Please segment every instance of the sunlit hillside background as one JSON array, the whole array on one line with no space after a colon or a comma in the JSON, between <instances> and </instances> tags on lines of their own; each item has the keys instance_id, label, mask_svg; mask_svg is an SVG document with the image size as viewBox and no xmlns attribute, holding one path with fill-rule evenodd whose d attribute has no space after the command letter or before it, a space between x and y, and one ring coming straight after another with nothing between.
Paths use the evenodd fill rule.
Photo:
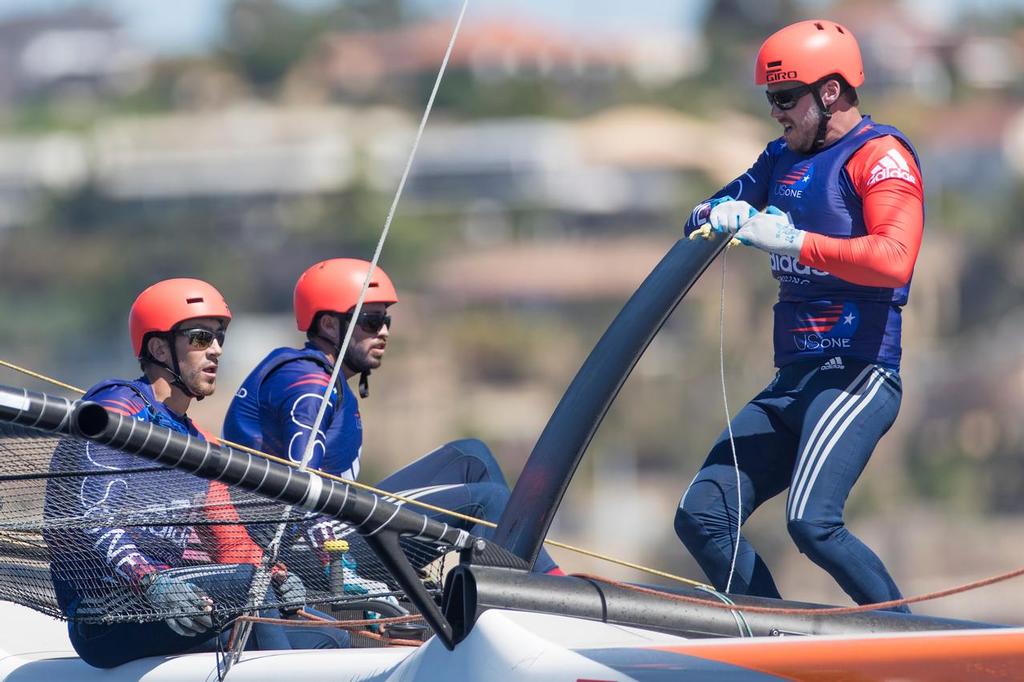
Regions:
<instances>
[{"instance_id":1,"label":"sunlit hillside background","mask_svg":"<svg viewBox=\"0 0 1024 682\"><path fill-rule=\"evenodd\" d=\"M576 20L535 3L472 3L380 262L401 290L388 355L361 407L366 429L363 478L369 483L446 440L473 435L487 441L514 480L562 392L619 307L677 238L691 206L746 169L777 129L752 78L753 57L763 37L793 20L823 16L845 23L859 37L867 66L861 109L906 131L922 155L927 201L926 235L906 315L903 408L849 502L849 525L882 555L906 594L922 593L1024 566L1024 229L1024 2L707 0L665 20L650 3L573 2ZM216 396L194 408L195 419L215 431L240 379L271 347L302 342L290 317L291 290L299 273L318 260L335 256L371 257L458 11L457 2L225 0L205 4L192 42L170 49L153 38L153 25L176 3L154 3L141 31L138 2L8 2L0 15L0 358L84 387L109 376L136 376L126 329L127 310L137 292L162 277L207 278L225 293L235 314ZM551 537L694 578L704 578L671 531L675 505L726 420L718 368L722 259L701 280L637 367L585 457L551 531ZM724 318L725 377L730 407L734 410L772 378L770 308L776 291L764 254L735 249L726 258ZM762 508L748 527L788 598L847 604L833 581L791 548L780 498ZM1008 583L918 607L919 612L1020 623L1020 584ZM643 580L642 573L558 551L565 569ZM5 369L0 382L62 392Z\"/></svg>"}]
</instances>

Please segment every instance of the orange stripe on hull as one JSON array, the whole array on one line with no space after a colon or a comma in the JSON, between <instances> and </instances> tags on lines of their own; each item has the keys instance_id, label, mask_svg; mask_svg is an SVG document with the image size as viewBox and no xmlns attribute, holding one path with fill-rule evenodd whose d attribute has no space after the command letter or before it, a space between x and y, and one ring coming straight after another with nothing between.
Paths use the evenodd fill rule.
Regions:
<instances>
[{"instance_id":1,"label":"orange stripe on hull","mask_svg":"<svg viewBox=\"0 0 1024 682\"><path fill-rule=\"evenodd\" d=\"M854 680L858 682L892 681L907 682L959 682L967 680L1024 680L1024 628L1010 630L966 631L844 638L823 637L759 638L755 640L709 641L674 647L657 647L662 650L729 664L802 682L834 682Z\"/></svg>"}]
</instances>

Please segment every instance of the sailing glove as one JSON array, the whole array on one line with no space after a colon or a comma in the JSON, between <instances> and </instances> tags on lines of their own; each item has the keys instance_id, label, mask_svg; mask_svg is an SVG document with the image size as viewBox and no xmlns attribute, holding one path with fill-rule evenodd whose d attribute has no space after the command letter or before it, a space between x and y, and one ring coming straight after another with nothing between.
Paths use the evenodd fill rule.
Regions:
<instances>
[{"instance_id":1,"label":"sailing glove","mask_svg":"<svg viewBox=\"0 0 1024 682\"><path fill-rule=\"evenodd\" d=\"M702 203L693 209L685 229L690 240L699 238L710 239L714 233L734 234L744 222L757 214L757 210L746 201L735 200L731 195L725 195Z\"/></svg>"},{"instance_id":2,"label":"sailing glove","mask_svg":"<svg viewBox=\"0 0 1024 682\"><path fill-rule=\"evenodd\" d=\"M291 606L281 606L282 613L293 613L303 606L306 600L306 589L302 581L297 575L289 573L284 565L279 563L272 570L272 583L276 597L283 603Z\"/></svg>"},{"instance_id":3,"label":"sailing glove","mask_svg":"<svg viewBox=\"0 0 1024 682\"><path fill-rule=\"evenodd\" d=\"M735 200L730 196L725 196L712 201L711 209L709 214L708 223L713 231L723 233L735 233L745 223L754 216L758 215L758 211L748 202L740 200Z\"/></svg>"},{"instance_id":4,"label":"sailing glove","mask_svg":"<svg viewBox=\"0 0 1024 682\"><path fill-rule=\"evenodd\" d=\"M806 232L795 227L789 215L774 206L770 206L763 212L758 213L753 217L746 221L735 235L735 239L743 244L755 247L767 252L799 258L800 253Z\"/></svg>"},{"instance_id":5,"label":"sailing glove","mask_svg":"<svg viewBox=\"0 0 1024 682\"><path fill-rule=\"evenodd\" d=\"M141 584L146 598L157 612L166 616L165 622L176 634L187 637L193 637L212 628L213 600L197 585L175 575L172 570L152 573L144 577Z\"/></svg>"}]
</instances>

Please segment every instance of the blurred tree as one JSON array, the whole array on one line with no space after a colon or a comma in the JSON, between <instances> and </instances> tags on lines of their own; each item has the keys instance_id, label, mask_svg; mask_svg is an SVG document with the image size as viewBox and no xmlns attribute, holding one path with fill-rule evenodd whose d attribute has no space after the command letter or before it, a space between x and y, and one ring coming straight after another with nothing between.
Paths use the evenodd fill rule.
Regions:
<instances>
[{"instance_id":1,"label":"blurred tree","mask_svg":"<svg viewBox=\"0 0 1024 682\"><path fill-rule=\"evenodd\" d=\"M221 49L222 57L243 75L259 93L272 94L281 83L289 70L301 60L314 45L317 37L325 31L338 30L374 30L401 25L410 15L403 0L355 0L340 2L320 8L305 10L281 0L232 0L227 9L224 34Z\"/></svg>"},{"instance_id":2,"label":"blurred tree","mask_svg":"<svg viewBox=\"0 0 1024 682\"><path fill-rule=\"evenodd\" d=\"M703 34L708 51L707 67L697 79L701 96L697 100L706 112L713 112L723 105L749 107L754 100L750 97L753 75L753 60L762 41L775 31L806 16L802 11L798 0L713 0L707 12Z\"/></svg>"},{"instance_id":3,"label":"blurred tree","mask_svg":"<svg viewBox=\"0 0 1024 682\"><path fill-rule=\"evenodd\" d=\"M235 0L228 5L222 49L224 58L237 69L259 90L271 89L279 83L293 63L298 61L319 29L313 17L288 4L274 0Z\"/></svg>"}]
</instances>

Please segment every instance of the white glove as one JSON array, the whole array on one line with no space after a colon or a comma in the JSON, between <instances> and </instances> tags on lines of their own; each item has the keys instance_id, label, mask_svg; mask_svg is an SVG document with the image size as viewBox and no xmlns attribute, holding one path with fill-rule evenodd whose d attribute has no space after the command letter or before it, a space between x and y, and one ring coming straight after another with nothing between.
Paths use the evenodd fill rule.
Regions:
<instances>
[{"instance_id":1,"label":"white glove","mask_svg":"<svg viewBox=\"0 0 1024 682\"><path fill-rule=\"evenodd\" d=\"M171 570L158 573L152 573L143 580L144 594L156 610L169 616L164 621L178 635L192 637L207 631L213 626L212 617L213 601L200 587L191 582L175 576Z\"/></svg>"},{"instance_id":2,"label":"white glove","mask_svg":"<svg viewBox=\"0 0 1024 682\"><path fill-rule=\"evenodd\" d=\"M708 223L713 231L723 233L734 233L749 219L757 215L758 211L748 202L740 200L735 200L730 197L724 197L712 206L708 219Z\"/></svg>"},{"instance_id":3,"label":"white glove","mask_svg":"<svg viewBox=\"0 0 1024 682\"><path fill-rule=\"evenodd\" d=\"M346 566L343 569L344 590L345 594L352 595L364 595L368 598L381 600L389 603L396 607L399 606L397 598L392 595L386 594L392 591L386 583L372 580L359 576L355 571ZM378 597L378 594L383 595Z\"/></svg>"},{"instance_id":4,"label":"white glove","mask_svg":"<svg viewBox=\"0 0 1024 682\"><path fill-rule=\"evenodd\" d=\"M741 228L735 234L735 239L744 245L752 246L767 252L798 258L802 247L806 232L795 227L788 214L773 206L769 206L764 212L757 213L755 216L743 223Z\"/></svg>"}]
</instances>

